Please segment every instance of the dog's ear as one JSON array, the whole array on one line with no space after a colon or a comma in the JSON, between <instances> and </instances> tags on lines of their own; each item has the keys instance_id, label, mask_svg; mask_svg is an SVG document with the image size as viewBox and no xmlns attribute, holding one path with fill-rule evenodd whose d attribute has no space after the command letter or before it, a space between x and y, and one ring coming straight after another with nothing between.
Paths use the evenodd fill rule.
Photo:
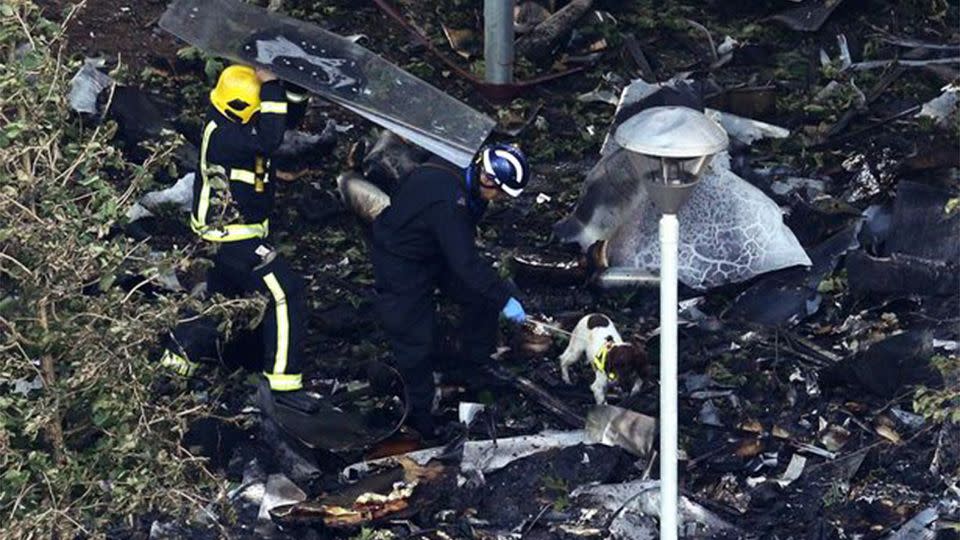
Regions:
<instances>
[{"instance_id":1,"label":"dog's ear","mask_svg":"<svg viewBox=\"0 0 960 540\"><path fill-rule=\"evenodd\" d=\"M648 368L646 355L643 349L631 344L626 344L614 347L609 351L607 359L610 372L616 375L618 380L622 385L629 386L639 378L646 378L649 372Z\"/></svg>"}]
</instances>

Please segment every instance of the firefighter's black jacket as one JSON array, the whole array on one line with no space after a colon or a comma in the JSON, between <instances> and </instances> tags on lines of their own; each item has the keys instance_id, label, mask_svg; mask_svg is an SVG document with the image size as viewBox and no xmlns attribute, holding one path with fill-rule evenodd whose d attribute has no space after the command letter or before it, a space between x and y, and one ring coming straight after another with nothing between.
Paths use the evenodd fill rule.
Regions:
<instances>
[{"instance_id":1,"label":"firefighter's black jacket","mask_svg":"<svg viewBox=\"0 0 960 540\"><path fill-rule=\"evenodd\" d=\"M267 236L269 219L274 203L275 180L269 158L282 144L285 130L299 123L306 110L306 96L301 89L287 88L279 81L268 81L261 86L260 96L263 109L247 124L232 120L211 106L208 110L201 142L199 169L194 185L194 198L192 218L193 229L205 239L213 241L232 241Z\"/></svg>"},{"instance_id":2,"label":"firefighter's black jacket","mask_svg":"<svg viewBox=\"0 0 960 540\"><path fill-rule=\"evenodd\" d=\"M511 290L479 253L475 244L476 226L486 207L473 188L469 190L462 170L438 158L432 158L409 174L398 187L389 207L380 214L373 224L373 245L371 254L377 286L382 292L395 295L429 295L443 280L445 272L449 272L472 293L487 299L499 308L506 304L511 295Z\"/></svg>"}]
</instances>

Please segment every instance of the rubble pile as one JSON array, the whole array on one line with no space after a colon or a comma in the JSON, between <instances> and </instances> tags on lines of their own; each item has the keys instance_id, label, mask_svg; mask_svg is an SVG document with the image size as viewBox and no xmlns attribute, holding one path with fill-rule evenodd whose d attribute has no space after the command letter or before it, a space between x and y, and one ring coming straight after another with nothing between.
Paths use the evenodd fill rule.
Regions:
<instances>
[{"instance_id":1,"label":"rubble pile","mask_svg":"<svg viewBox=\"0 0 960 540\"><path fill-rule=\"evenodd\" d=\"M958 33L938 19L939 32L898 26L854 2L808 0L790 6L759 3L741 17L716 4L651 7L574 0L569 2L517 2L519 68L526 79L577 70L549 82L517 86L497 109L472 91L480 84L423 53L446 55L469 74L481 28L473 17L454 13L463 2L439 2L435 13L417 13L408 1L356 8L332 1L330 33L370 32L368 49L388 51L385 58L498 117L497 133L510 135L527 149L539 177L516 207L493 210L483 246L521 286L543 327L512 331L484 374L445 373L436 407L445 420L441 445L426 448L400 431L402 391L364 370L386 353L369 301L374 293L365 244L369 224L389 203L394 186L428 154L386 130L375 131L326 102L311 109L310 129L285 139L283 167L302 179L282 195L278 242L308 279L312 310L308 348L315 361L305 374L309 387L338 402L334 433L306 445L258 418L246 397L224 398L220 406L245 424L236 445L198 444L196 449L231 486L226 502L234 521L212 506L204 519L151 519L149 538L202 537L218 523L235 538L657 538L657 367L636 393L616 392L609 406L594 406L585 374L563 383L557 358L569 337L543 328L567 330L585 313L604 312L625 337L657 358L659 244L654 206L612 134L625 119L651 106L676 105L702 110L730 135L730 150L715 157L680 218L680 474L684 530L687 538L953 538L960 526L960 204L958 140ZM78 115L117 122L118 145L129 151L169 130L184 136L176 172L128 209L126 231L162 249L189 234L174 225L191 206L197 128L158 96L109 78L91 58L77 72L69 100ZM286 2L283 8L296 17L311 14L314 2ZM398 16L421 28L415 38L396 34ZM610 269L637 278L612 288ZM380 407L391 414L379 424L371 418Z\"/></svg>"}]
</instances>

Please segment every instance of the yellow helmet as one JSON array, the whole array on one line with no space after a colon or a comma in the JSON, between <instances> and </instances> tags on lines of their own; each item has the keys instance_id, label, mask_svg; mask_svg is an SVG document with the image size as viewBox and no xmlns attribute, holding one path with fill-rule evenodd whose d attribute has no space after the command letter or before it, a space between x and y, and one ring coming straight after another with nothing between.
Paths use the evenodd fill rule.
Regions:
<instances>
[{"instance_id":1,"label":"yellow helmet","mask_svg":"<svg viewBox=\"0 0 960 540\"><path fill-rule=\"evenodd\" d=\"M216 87L210 92L210 101L217 110L229 118L244 124L260 109L260 94L261 82L252 67L239 65L230 65L220 75Z\"/></svg>"}]
</instances>

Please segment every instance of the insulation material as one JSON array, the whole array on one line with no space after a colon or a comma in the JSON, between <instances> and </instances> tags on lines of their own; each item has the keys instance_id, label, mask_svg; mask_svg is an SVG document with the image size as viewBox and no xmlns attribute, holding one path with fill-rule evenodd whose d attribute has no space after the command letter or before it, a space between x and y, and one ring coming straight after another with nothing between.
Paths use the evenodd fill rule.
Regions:
<instances>
[{"instance_id":1,"label":"insulation material","mask_svg":"<svg viewBox=\"0 0 960 540\"><path fill-rule=\"evenodd\" d=\"M723 153L716 156L687 203L680 211L679 280L689 287L703 289L747 280L761 274L794 266L809 266L811 261L793 233L783 222L780 208L760 190L730 171L728 154ZM610 237L607 248L607 256L611 266L629 266L652 272L659 271L660 246L657 231L660 214L641 188L640 202Z\"/></svg>"}]
</instances>

